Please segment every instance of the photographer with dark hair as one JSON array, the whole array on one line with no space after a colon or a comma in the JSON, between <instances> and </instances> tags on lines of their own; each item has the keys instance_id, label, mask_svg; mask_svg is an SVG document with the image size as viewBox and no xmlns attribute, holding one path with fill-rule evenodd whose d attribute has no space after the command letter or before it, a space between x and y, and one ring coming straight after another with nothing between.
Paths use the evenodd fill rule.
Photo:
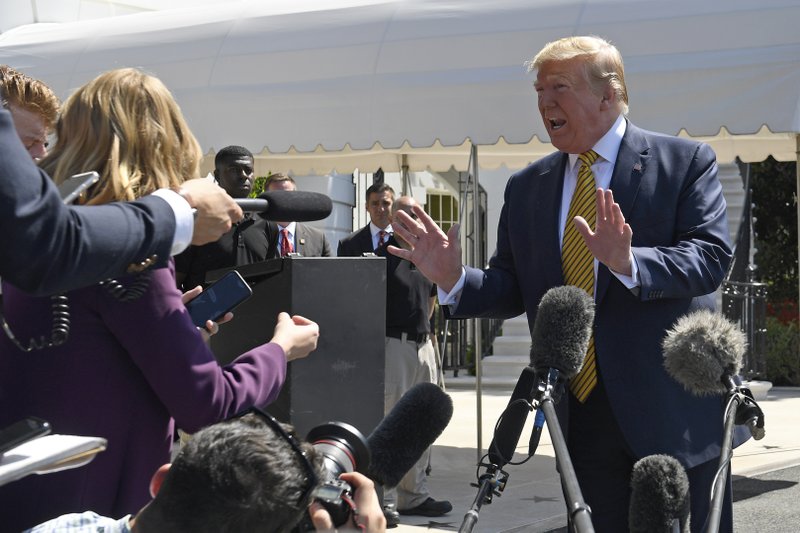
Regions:
<instances>
[{"instance_id":1,"label":"photographer with dark hair","mask_svg":"<svg viewBox=\"0 0 800 533\"><path fill-rule=\"evenodd\" d=\"M168 531L172 533L281 532L290 531L309 509L311 492L320 478L321 459L313 447L305 442L299 442L290 426L281 424L260 411L252 410L247 414L208 427L194 434L176 457L173 463L164 465L157 470L151 481L152 500L136 514L117 519L107 518L91 512L65 515L39 525L28 531L36 533L63 531L93 533L101 529L108 533L148 533ZM354 487L357 512L350 527L373 533L385 531L385 521L372 482L360 473L343 473L341 478ZM328 513L317 504L312 504L310 509L312 521L318 530L333 529Z\"/></svg>"}]
</instances>

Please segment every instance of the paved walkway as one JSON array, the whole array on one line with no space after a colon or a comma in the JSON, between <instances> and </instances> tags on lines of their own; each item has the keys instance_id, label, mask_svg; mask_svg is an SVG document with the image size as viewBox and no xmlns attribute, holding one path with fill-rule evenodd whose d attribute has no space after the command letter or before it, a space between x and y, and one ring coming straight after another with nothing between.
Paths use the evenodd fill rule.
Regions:
<instances>
[{"instance_id":1,"label":"paved walkway","mask_svg":"<svg viewBox=\"0 0 800 533\"><path fill-rule=\"evenodd\" d=\"M448 378L447 388L455 407L453 419L433 447L431 472L429 484L433 498L451 500L454 510L447 516L433 519L422 517L402 516L400 526L391 531L402 533L426 531L457 531L477 495L477 488L470 486L484 470L477 471L477 395L474 389L474 378ZM543 533L565 525L564 504L549 434L544 431L536 455L523 465L505 467L510 476L505 491L490 504L481 508L475 532L494 533ZM734 451L733 476L750 477L800 463L800 388L771 388L766 399L758 402L765 414L766 437L759 441L751 440ZM507 404L510 392L485 389L481 397L482 411L482 449L486 449L491 441L492 432L498 417ZM525 449L532 422L532 415L521 440Z\"/></svg>"}]
</instances>

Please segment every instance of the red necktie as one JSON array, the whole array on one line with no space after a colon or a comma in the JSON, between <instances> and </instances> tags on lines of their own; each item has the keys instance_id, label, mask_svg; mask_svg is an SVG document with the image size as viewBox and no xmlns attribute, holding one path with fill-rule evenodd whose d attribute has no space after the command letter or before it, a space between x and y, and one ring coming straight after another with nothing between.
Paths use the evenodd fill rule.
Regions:
<instances>
[{"instance_id":1,"label":"red necktie","mask_svg":"<svg viewBox=\"0 0 800 533\"><path fill-rule=\"evenodd\" d=\"M282 258L293 252L293 248L290 239L288 231L285 227L281 231L281 247L280 252Z\"/></svg>"},{"instance_id":2,"label":"red necktie","mask_svg":"<svg viewBox=\"0 0 800 533\"><path fill-rule=\"evenodd\" d=\"M383 247L386 242L385 238L387 234L384 230L380 230L378 236L379 234L379 237L378 244L376 249L381 249L379 248Z\"/></svg>"}]
</instances>

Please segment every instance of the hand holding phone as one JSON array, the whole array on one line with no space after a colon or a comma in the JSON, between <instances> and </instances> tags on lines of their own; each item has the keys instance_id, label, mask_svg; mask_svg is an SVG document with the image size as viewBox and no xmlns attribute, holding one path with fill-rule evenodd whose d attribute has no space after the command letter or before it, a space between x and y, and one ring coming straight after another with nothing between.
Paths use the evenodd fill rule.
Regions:
<instances>
[{"instance_id":1,"label":"hand holding phone","mask_svg":"<svg viewBox=\"0 0 800 533\"><path fill-rule=\"evenodd\" d=\"M252 290L247 283L237 271L232 270L208 287L194 299L185 304L194 324L200 328L205 328L207 320L216 321L252 295Z\"/></svg>"}]
</instances>

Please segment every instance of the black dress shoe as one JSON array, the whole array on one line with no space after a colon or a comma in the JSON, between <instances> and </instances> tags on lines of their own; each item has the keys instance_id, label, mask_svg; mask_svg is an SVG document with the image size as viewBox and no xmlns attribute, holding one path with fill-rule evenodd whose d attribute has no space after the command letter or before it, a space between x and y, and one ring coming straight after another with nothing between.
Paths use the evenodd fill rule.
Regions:
<instances>
[{"instance_id":1,"label":"black dress shoe","mask_svg":"<svg viewBox=\"0 0 800 533\"><path fill-rule=\"evenodd\" d=\"M394 504L383 506L383 513L386 520L386 528L393 528L398 526L400 521L400 517L398 512L395 508Z\"/></svg>"},{"instance_id":2,"label":"black dress shoe","mask_svg":"<svg viewBox=\"0 0 800 533\"><path fill-rule=\"evenodd\" d=\"M449 513L452 509L452 504L448 501L438 501L429 496L423 503L413 508L407 509L398 509L400 515L415 515L431 517L437 517Z\"/></svg>"}]
</instances>

